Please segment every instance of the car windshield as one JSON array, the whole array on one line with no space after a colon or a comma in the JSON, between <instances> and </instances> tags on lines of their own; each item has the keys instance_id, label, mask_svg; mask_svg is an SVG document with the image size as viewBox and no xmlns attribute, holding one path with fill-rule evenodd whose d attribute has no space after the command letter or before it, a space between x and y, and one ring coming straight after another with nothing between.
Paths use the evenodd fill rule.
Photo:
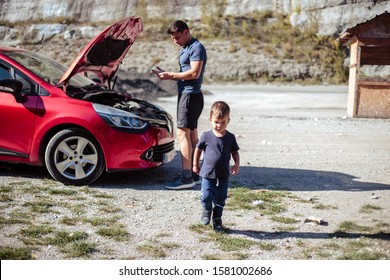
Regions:
<instances>
[{"instance_id":1,"label":"car windshield","mask_svg":"<svg viewBox=\"0 0 390 280\"><path fill-rule=\"evenodd\" d=\"M26 51L10 51L5 54L13 59L47 82L55 86L56 86L61 78L68 68L68 67L54 60L44 56L37 53ZM95 84L94 82L81 74L77 74L72 77L69 83L71 85L81 87L93 84Z\"/></svg>"}]
</instances>

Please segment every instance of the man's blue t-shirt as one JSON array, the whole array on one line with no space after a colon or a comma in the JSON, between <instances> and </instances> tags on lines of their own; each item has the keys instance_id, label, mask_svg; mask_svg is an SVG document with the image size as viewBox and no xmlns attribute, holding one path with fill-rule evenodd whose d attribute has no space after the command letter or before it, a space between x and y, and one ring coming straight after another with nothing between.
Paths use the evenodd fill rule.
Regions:
<instances>
[{"instance_id":1,"label":"man's blue t-shirt","mask_svg":"<svg viewBox=\"0 0 390 280\"><path fill-rule=\"evenodd\" d=\"M203 150L203 161L200 173L200 177L211 179L223 179L229 177L230 173L229 166L229 162L231 157L231 153L239 150L239 147L236 141L235 135L227 131L223 137L218 137L210 130L202 134L196 148Z\"/></svg>"},{"instance_id":2,"label":"man's blue t-shirt","mask_svg":"<svg viewBox=\"0 0 390 280\"><path fill-rule=\"evenodd\" d=\"M180 72L184 72L191 69L190 63L193 61L203 61L203 65L201 73L198 79L188 80L180 80L177 82L178 86L178 90L179 94L184 93L201 93L201 87L203 79L203 76L205 69L207 61L206 49L204 47L197 39L193 38L186 46L181 48L179 55L179 60Z\"/></svg>"}]
</instances>

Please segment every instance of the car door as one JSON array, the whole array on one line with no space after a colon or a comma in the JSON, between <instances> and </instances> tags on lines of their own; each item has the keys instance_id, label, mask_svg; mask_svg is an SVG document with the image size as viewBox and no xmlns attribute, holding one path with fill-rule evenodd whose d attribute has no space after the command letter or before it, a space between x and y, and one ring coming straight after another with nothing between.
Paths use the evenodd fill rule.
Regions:
<instances>
[{"instance_id":1,"label":"car door","mask_svg":"<svg viewBox=\"0 0 390 280\"><path fill-rule=\"evenodd\" d=\"M0 63L0 79L9 78L13 78L21 81L23 85L22 92L26 99L22 103L18 103L12 94L3 92L0 91L0 118L1 122L0 127L0 160L7 157L7 160L13 160L9 156L15 157L15 161L19 161L20 157L24 158L28 157L30 150L35 126L37 101L39 97L37 93L38 86L25 75L12 68Z\"/></svg>"}]
</instances>

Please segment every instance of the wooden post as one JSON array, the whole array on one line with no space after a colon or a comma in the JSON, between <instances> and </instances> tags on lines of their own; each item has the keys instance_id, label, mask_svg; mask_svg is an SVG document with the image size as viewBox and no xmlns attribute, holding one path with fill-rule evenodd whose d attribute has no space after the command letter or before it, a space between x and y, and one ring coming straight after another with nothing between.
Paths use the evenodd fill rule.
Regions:
<instances>
[{"instance_id":1,"label":"wooden post","mask_svg":"<svg viewBox=\"0 0 390 280\"><path fill-rule=\"evenodd\" d=\"M360 52L359 41L355 36L350 44L350 57L349 82L348 95L347 112L348 116L353 117L357 117L357 100L358 102L357 82L359 74L360 62Z\"/></svg>"}]
</instances>

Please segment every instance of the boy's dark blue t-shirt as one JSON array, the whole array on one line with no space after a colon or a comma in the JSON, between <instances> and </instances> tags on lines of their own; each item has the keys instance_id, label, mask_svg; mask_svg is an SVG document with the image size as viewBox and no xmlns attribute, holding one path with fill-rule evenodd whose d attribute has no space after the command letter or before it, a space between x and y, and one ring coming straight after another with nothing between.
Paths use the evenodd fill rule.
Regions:
<instances>
[{"instance_id":1,"label":"boy's dark blue t-shirt","mask_svg":"<svg viewBox=\"0 0 390 280\"><path fill-rule=\"evenodd\" d=\"M221 179L229 177L230 173L229 166L229 162L231 157L231 153L239 150L239 147L236 141L235 135L227 131L223 137L217 137L212 130L204 132L201 136L197 146L199 149L203 150L203 161L200 173L200 177L211 179Z\"/></svg>"}]
</instances>

